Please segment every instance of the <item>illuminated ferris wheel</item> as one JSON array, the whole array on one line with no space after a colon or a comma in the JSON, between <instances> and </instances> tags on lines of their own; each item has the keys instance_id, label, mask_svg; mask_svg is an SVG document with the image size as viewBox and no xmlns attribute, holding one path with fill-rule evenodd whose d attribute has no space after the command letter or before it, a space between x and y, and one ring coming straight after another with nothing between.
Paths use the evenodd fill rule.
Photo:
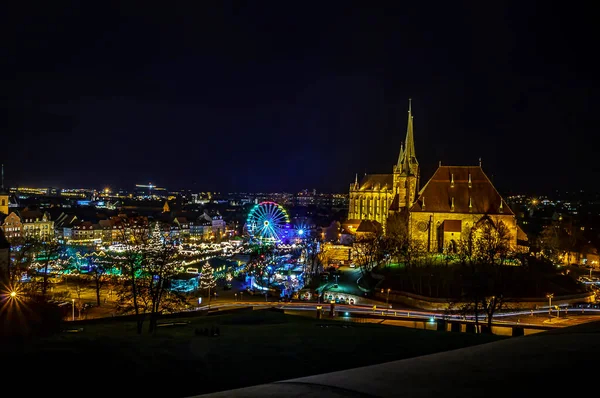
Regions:
<instances>
[{"instance_id":1,"label":"illuminated ferris wheel","mask_svg":"<svg viewBox=\"0 0 600 398\"><path fill-rule=\"evenodd\" d=\"M288 230L290 221L289 216L284 208L275 202L262 202L257 204L250 210L246 222L246 229L251 238L262 243L275 243L281 241Z\"/></svg>"}]
</instances>

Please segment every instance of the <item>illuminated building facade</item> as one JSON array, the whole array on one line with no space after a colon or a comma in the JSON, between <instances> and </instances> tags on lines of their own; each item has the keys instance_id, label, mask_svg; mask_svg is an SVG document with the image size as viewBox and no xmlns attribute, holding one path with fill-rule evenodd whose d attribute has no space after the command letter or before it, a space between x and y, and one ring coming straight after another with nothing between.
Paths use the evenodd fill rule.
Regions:
<instances>
[{"instance_id":1,"label":"illuminated building facade","mask_svg":"<svg viewBox=\"0 0 600 398\"><path fill-rule=\"evenodd\" d=\"M456 251L458 245L461 240L467 240L480 229L483 223L491 223L495 228L501 221L507 229L511 248L521 250L516 241L527 241L526 235L517 225L515 215L500 195L482 169L481 163L477 166L441 166L419 192L420 171L415 152L413 129L413 118L409 104L407 129L405 146L401 146L397 163L393 168L392 174L367 174L359 181L357 176L354 183L350 185L350 199L348 220L343 227L355 235L367 227L369 222L375 221L385 229L388 217L394 213L406 215L400 219L408 223L407 230L411 239L421 241L429 251Z\"/></svg>"},{"instance_id":2,"label":"illuminated building facade","mask_svg":"<svg viewBox=\"0 0 600 398\"><path fill-rule=\"evenodd\" d=\"M28 210L26 209L21 212L21 217L23 236L26 237L31 237L39 239L50 239L54 238L54 221L51 220L49 213L36 210Z\"/></svg>"},{"instance_id":3,"label":"illuminated building facade","mask_svg":"<svg viewBox=\"0 0 600 398\"><path fill-rule=\"evenodd\" d=\"M2 229L6 238L10 242L15 242L23 236L23 226L20 218L15 212L11 212L8 216L4 218L2 225Z\"/></svg>"},{"instance_id":4,"label":"illuminated building facade","mask_svg":"<svg viewBox=\"0 0 600 398\"><path fill-rule=\"evenodd\" d=\"M9 193L0 188L0 214L7 215L9 214Z\"/></svg>"},{"instance_id":5,"label":"illuminated building facade","mask_svg":"<svg viewBox=\"0 0 600 398\"><path fill-rule=\"evenodd\" d=\"M405 141L405 146L401 146L397 163L393 167L392 174L366 174L360 181L356 175L354 183L350 185L349 200L349 212L348 217L349 221L358 223L362 220L371 220L379 222L385 228L386 222L389 215L407 208L414 202L419 183L419 165L416 157L413 130L413 118L410 104L409 102L408 123Z\"/></svg>"},{"instance_id":6,"label":"illuminated building facade","mask_svg":"<svg viewBox=\"0 0 600 398\"><path fill-rule=\"evenodd\" d=\"M475 234L484 223L489 223L496 228L499 223L503 223L506 228L510 245L513 249L517 249L517 239L526 241L526 236L517 225L515 214L500 195L484 172L481 165L475 166L439 166L437 170L420 192L416 200L410 208L409 217L409 232L412 238L421 241L429 251L440 251L457 252L460 240L467 241Z\"/></svg>"}]
</instances>

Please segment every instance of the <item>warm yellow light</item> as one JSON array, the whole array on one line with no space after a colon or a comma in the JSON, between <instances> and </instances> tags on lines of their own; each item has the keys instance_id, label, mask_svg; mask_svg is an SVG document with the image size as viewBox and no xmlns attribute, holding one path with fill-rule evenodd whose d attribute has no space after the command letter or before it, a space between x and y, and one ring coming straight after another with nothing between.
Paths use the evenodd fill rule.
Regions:
<instances>
[{"instance_id":1,"label":"warm yellow light","mask_svg":"<svg viewBox=\"0 0 600 398\"><path fill-rule=\"evenodd\" d=\"M13 298L17 296L17 292L16 291L12 291L10 294L10 298L11 297Z\"/></svg>"}]
</instances>

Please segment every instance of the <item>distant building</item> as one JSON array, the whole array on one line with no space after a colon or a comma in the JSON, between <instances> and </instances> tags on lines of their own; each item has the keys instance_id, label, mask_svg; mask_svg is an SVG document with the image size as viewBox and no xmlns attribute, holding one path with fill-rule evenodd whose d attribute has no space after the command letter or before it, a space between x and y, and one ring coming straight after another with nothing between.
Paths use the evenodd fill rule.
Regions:
<instances>
[{"instance_id":1,"label":"distant building","mask_svg":"<svg viewBox=\"0 0 600 398\"><path fill-rule=\"evenodd\" d=\"M9 192L4 190L3 188L0 188L0 214L8 215L9 213Z\"/></svg>"},{"instance_id":2,"label":"distant building","mask_svg":"<svg viewBox=\"0 0 600 398\"><path fill-rule=\"evenodd\" d=\"M47 239L54 238L54 221L51 220L49 213L38 210L29 210L27 208L20 212L23 234L24 237L31 237L39 239Z\"/></svg>"},{"instance_id":3,"label":"distant building","mask_svg":"<svg viewBox=\"0 0 600 398\"><path fill-rule=\"evenodd\" d=\"M212 220L205 212L194 221L189 223L190 236L194 239L201 240L209 240L212 229Z\"/></svg>"},{"instance_id":4,"label":"distant building","mask_svg":"<svg viewBox=\"0 0 600 398\"><path fill-rule=\"evenodd\" d=\"M6 238L10 242L15 242L23 236L23 225L19 216L14 212L10 212L10 214L4 218L2 225L2 229Z\"/></svg>"}]
</instances>

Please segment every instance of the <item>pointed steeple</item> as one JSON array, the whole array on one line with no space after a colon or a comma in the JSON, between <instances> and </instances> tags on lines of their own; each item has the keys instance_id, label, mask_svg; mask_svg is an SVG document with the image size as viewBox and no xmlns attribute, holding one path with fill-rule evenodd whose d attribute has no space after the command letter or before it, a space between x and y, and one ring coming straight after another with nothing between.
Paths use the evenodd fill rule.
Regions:
<instances>
[{"instance_id":1,"label":"pointed steeple","mask_svg":"<svg viewBox=\"0 0 600 398\"><path fill-rule=\"evenodd\" d=\"M416 157L414 142L414 136L413 127L414 123L412 113L412 100L409 98L408 121L407 130L405 142L405 146L403 155L402 166L402 171L408 175L416 175L418 170L418 163Z\"/></svg>"},{"instance_id":2,"label":"pointed steeple","mask_svg":"<svg viewBox=\"0 0 600 398\"><path fill-rule=\"evenodd\" d=\"M399 155L397 163L397 170L400 171L401 169L404 155L404 151L403 142L401 142L401 146Z\"/></svg>"}]
</instances>

